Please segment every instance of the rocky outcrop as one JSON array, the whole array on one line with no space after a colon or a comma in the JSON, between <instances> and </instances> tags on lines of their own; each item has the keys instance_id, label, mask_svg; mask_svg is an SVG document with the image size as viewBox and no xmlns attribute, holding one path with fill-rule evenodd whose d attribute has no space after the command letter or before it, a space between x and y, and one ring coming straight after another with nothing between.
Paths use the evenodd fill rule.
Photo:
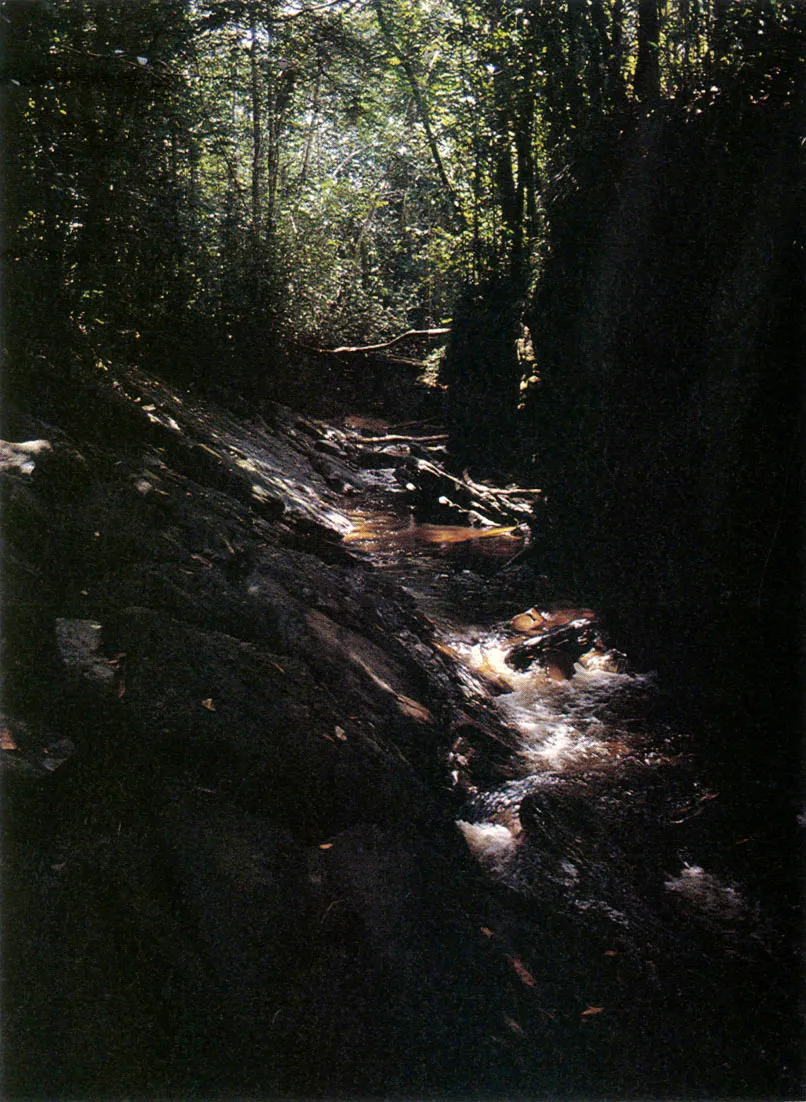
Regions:
<instances>
[{"instance_id":1,"label":"rocky outcrop","mask_svg":"<svg viewBox=\"0 0 806 1102\"><path fill-rule=\"evenodd\" d=\"M78 393L59 426L11 414L5 432L28 442L1 448L7 602L3 633L6 714L0 742L7 808L6 987L7 1088L14 1094L79 1095L316 1092L431 1089L445 1062L471 1068L487 1051L477 1012L447 1016L457 981L456 948L479 939L457 902L471 868L453 825L448 753L467 714L449 659L429 644L431 628L402 590L341 543L351 525L342 507L363 485L359 448L336 430L277 408L241 426L232 415L131 372ZM428 1056L436 1035L447 1053Z\"/></svg>"}]
</instances>

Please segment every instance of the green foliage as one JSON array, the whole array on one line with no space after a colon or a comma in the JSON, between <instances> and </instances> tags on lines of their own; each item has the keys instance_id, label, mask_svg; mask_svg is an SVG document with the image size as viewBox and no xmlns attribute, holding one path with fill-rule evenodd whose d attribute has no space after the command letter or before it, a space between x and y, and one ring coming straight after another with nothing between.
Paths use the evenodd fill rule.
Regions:
<instances>
[{"instance_id":1,"label":"green foliage","mask_svg":"<svg viewBox=\"0 0 806 1102\"><path fill-rule=\"evenodd\" d=\"M72 339L92 350L112 330L132 337L179 312L194 274L186 258L194 224L190 218L187 174L182 171L185 113L180 66L190 30L186 5L160 0L134 4L6 4L3 9L6 42L4 79L9 89L5 125L8 142L6 209L10 246L7 298L12 365L18 366L45 347L56 352Z\"/></svg>"},{"instance_id":2,"label":"green foliage","mask_svg":"<svg viewBox=\"0 0 806 1102\"><path fill-rule=\"evenodd\" d=\"M378 339L450 318L457 300L482 302L486 288L508 287L508 298L525 304L551 252L568 233L585 247L601 214L619 136L663 100L696 111L698 100L747 80L757 95L777 95L797 14L796 3L614 0L331 0L77 0L71 3L10 1L3 4L8 249L9 352L16 365L76 341L92 355L153 355L184 375L211 374L260 386L280 363L282 346L295 339L314 344ZM520 336L517 318L501 331L507 345ZM572 200L582 189L592 197L583 216Z\"/></svg>"}]
</instances>

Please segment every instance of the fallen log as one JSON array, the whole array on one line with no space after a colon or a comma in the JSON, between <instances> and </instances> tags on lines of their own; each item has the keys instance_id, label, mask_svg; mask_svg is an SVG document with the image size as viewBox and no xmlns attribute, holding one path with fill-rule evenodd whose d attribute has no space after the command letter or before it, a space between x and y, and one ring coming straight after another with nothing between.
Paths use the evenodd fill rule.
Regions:
<instances>
[{"instance_id":1,"label":"fallen log","mask_svg":"<svg viewBox=\"0 0 806 1102\"><path fill-rule=\"evenodd\" d=\"M416 474L429 476L437 482L445 481L466 491L471 489L467 483L430 463L426 460L418 459L415 463Z\"/></svg>"},{"instance_id":2,"label":"fallen log","mask_svg":"<svg viewBox=\"0 0 806 1102\"><path fill-rule=\"evenodd\" d=\"M464 483L474 492L480 494L491 494L498 497L534 496L543 494L542 489L536 488L516 488L504 489L488 487L471 481Z\"/></svg>"},{"instance_id":3,"label":"fallen log","mask_svg":"<svg viewBox=\"0 0 806 1102\"><path fill-rule=\"evenodd\" d=\"M474 488L428 460L413 456L396 470L396 478L405 484L412 496L417 519L433 521L438 524L454 522L459 515L470 521L483 525L487 522L493 524L520 523L532 509L530 501L514 496L498 497L496 489L484 487Z\"/></svg>"},{"instance_id":4,"label":"fallen log","mask_svg":"<svg viewBox=\"0 0 806 1102\"><path fill-rule=\"evenodd\" d=\"M421 338L432 339L438 337L446 336L451 332L450 328L439 328L419 330L411 329L387 341L365 346L341 346L330 349L316 349L317 352L324 354L359 354L387 349L409 338Z\"/></svg>"}]
</instances>

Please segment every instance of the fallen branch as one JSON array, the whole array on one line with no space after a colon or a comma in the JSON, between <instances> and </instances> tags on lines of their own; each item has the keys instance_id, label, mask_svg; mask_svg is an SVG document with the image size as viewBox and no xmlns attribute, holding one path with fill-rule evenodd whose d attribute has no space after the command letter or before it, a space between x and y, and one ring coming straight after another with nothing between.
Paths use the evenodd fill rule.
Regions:
<instances>
[{"instance_id":1,"label":"fallen branch","mask_svg":"<svg viewBox=\"0 0 806 1102\"><path fill-rule=\"evenodd\" d=\"M361 444L383 444L397 442L404 442L427 443L443 441L448 439L448 433L446 433L420 436L414 435L389 434L383 436L369 437L359 436L357 441Z\"/></svg>"},{"instance_id":2,"label":"fallen branch","mask_svg":"<svg viewBox=\"0 0 806 1102\"><path fill-rule=\"evenodd\" d=\"M542 489L532 488L521 488L505 489L490 487L470 481L466 481L465 485L476 492L493 494L495 496L508 496L537 495L542 495Z\"/></svg>"},{"instance_id":3,"label":"fallen branch","mask_svg":"<svg viewBox=\"0 0 806 1102\"><path fill-rule=\"evenodd\" d=\"M391 347L408 338L417 337L432 338L446 336L451 332L450 328L437 328L421 330L409 330L386 342L363 346L341 346L331 349L317 349L318 352L325 354L355 354L383 350Z\"/></svg>"},{"instance_id":4,"label":"fallen branch","mask_svg":"<svg viewBox=\"0 0 806 1102\"><path fill-rule=\"evenodd\" d=\"M496 496L542 495L543 490L534 488L530 489L517 487L512 489L505 489L487 486L483 484L475 483L470 477L466 469L463 473L463 484L475 492L483 494L492 494Z\"/></svg>"},{"instance_id":5,"label":"fallen branch","mask_svg":"<svg viewBox=\"0 0 806 1102\"><path fill-rule=\"evenodd\" d=\"M462 480L443 470L442 471L425 461L420 461L417 468L421 471L428 471L450 482L458 487L476 494L481 497L494 499L501 496L542 495L542 489L522 489L521 488L506 490L476 483L464 472Z\"/></svg>"}]
</instances>

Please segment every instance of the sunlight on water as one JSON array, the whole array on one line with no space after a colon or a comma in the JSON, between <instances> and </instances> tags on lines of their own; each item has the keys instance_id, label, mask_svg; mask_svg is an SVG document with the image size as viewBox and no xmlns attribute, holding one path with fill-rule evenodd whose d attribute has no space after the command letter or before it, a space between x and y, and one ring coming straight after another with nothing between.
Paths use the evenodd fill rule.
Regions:
<instances>
[{"instance_id":1,"label":"sunlight on water","mask_svg":"<svg viewBox=\"0 0 806 1102\"><path fill-rule=\"evenodd\" d=\"M573 677L565 681L553 681L542 669L534 668L519 673L507 663L507 656L519 640L519 636L507 639L495 631L482 641L470 642L452 636L448 644L455 656L484 682L494 682L501 691L494 703L503 721L522 735L521 767L524 775L547 770L557 771L572 765L610 759L628 751L623 732L613 717L608 718L608 707L627 695L641 696L653 687L653 676L585 669L577 663Z\"/></svg>"},{"instance_id":2,"label":"sunlight on water","mask_svg":"<svg viewBox=\"0 0 806 1102\"><path fill-rule=\"evenodd\" d=\"M607 786L627 761L646 769L656 761L653 752L640 749L647 733L639 721L655 691L653 676L620 671L628 667L626 656L604 649L595 611L588 608L549 604L526 608L490 559L487 569L452 557L458 548L497 549L497 540L511 541L513 533L495 532L481 538L460 526L406 525L406 516L358 509L349 513L353 528L346 541L398 579L433 626L435 647L450 660L468 700L485 702L512 736L517 749L507 763L507 778L479 789L473 779L457 825L473 858L488 876L524 895L538 898L544 891L561 893L569 906L623 927L626 921L617 874L614 881L605 870L618 867L604 844L604 850L586 831L585 821L620 821L622 796L612 792L611 803L598 807L586 786L594 773ZM525 801L531 801L532 819L525 827L520 814ZM554 632L543 646L539 639Z\"/></svg>"},{"instance_id":3,"label":"sunlight on water","mask_svg":"<svg viewBox=\"0 0 806 1102\"><path fill-rule=\"evenodd\" d=\"M503 877L508 871L516 852L516 841L509 829L503 825L484 823L470 823L459 819L457 825L463 835L471 853L487 871L497 877Z\"/></svg>"}]
</instances>

